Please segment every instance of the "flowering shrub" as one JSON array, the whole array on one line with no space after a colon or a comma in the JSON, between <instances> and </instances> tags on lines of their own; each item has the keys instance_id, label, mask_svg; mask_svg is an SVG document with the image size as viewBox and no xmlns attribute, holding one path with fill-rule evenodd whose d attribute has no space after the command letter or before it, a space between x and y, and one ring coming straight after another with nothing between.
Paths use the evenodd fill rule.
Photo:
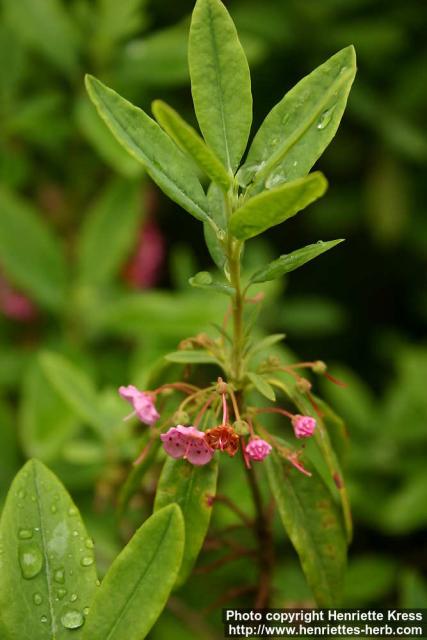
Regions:
<instances>
[{"instance_id":1,"label":"flowering shrub","mask_svg":"<svg viewBox=\"0 0 427 640\"><path fill-rule=\"evenodd\" d=\"M116 559L98 590L91 543L79 519L72 525L59 516L65 508L72 518L75 508L55 477L38 462L29 462L15 480L2 518L1 543L13 560L1 561L0 605L20 570L24 580L23 599L49 603L38 638L56 637L56 629L81 629L85 640L138 640L146 635L165 605L172 588L188 580L207 534L214 503L223 500L238 514L242 511L228 496L217 495L218 463L231 458L234 466L242 462L255 508L255 520L241 516L255 535L259 576L252 603L263 608L271 601L273 568L271 510L266 503L263 481L265 476L285 530L295 548L316 602L322 607L339 603L348 542L351 537L351 516L338 448L345 437L342 424L312 389L315 374L335 382L322 361L299 362L283 356L280 346L283 334L260 337L256 322L264 297L262 286L306 264L343 241L321 241L283 255L253 272L245 269L244 254L246 242L293 217L325 193L328 183L321 172L309 172L336 133L355 74L355 55L352 46L338 52L290 90L267 116L246 152L252 121L252 102L249 67L231 18L220 0L198 0L194 9L189 36L189 62L193 100L201 135L170 106L158 100L153 103L154 119L90 75L85 79L89 96L116 139L144 167L158 187L203 225L205 242L219 274L202 271L190 278L190 286L227 297L226 313L212 333L186 337L164 360L181 374L171 381L165 376L155 388L139 389L132 383L119 387L120 396L134 407L130 415L146 425L148 436L125 485L121 508L125 508L143 475L164 454L164 463L157 486L153 512ZM91 569L76 576L84 595L84 608L62 604L59 592L52 594L51 579L61 578L57 545L47 556L43 547L61 525L65 532L60 539L70 546L66 569L74 576L73 562ZM73 403L85 384L61 364L63 375L54 381ZM17 600L1 618L10 637L18 637L21 601ZM84 399L82 412L103 429L105 416L94 416L89 394ZM60 361L48 356L43 361L51 376ZM43 537L34 534L28 522L42 522ZM25 496L36 493L38 512Z\"/></svg>"}]
</instances>

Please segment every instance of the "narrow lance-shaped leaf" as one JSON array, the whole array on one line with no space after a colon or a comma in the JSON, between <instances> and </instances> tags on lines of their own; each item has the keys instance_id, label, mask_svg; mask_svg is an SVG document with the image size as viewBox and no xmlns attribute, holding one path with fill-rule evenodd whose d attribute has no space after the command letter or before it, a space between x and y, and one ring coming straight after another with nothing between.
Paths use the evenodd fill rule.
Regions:
<instances>
[{"instance_id":1,"label":"narrow lance-shaped leaf","mask_svg":"<svg viewBox=\"0 0 427 640\"><path fill-rule=\"evenodd\" d=\"M334 137L345 109L349 92L356 73L355 49L350 45L333 56L294 86L267 116L256 135L250 148L247 159L240 172L241 177L246 184L253 180L250 192L254 194L262 190L266 182L272 184L293 180L305 176Z\"/></svg>"},{"instance_id":2,"label":"narrow lance-shaped leaf","mask_svg":"<svg viewBox=\"0 0 427 640\"><path fill-rule=\"evenodd\" d=\"M186 533L183 559L177 583L182 584L190 574L199 553L208 530L212 509L212 499L216 493L218 470L218 462L214 460L207 465L198 467L190 464L186 461L167 458L159 480L155 501L155 511L171 503L177 503L182 511L184 519Z\"/></svg>"},{"instance_id":3,"label":"narrow lance-shaped leaf","mask_svg":"<svg viewBox=\"0 0 427 640\"><path fill-rule=\"evenodd\" d=\"M0 557L0 604L2 621L7 631L7 640L22 640L27 637L36 640L64 640L72 635L77 640L82 638L81 629L95 593L97 579L92 542L87 534L77 509L62 484L40 461L32 460L26 464L16 477L11 487L2 516L0 528L0 539L2 550Z\"/></svg>"},{"instance_id":4,"label":"narrow lance-shaped leaf","mask_svg":"<svg viewBox=\"0 0 427 640\"><path fill-rule=\"evenodd\" d=\"M251 278L251 283L257 283L269 281L280 277L287 273L297 269L345 240L341 239L325 242L320 241L315 244L308 245L289 254L285 254L281 256L262 269L256 272Z\"/></svg>"},{"instance_id":5,"label":"narrow lance-shaped leaf","mask_svg":"<svg viewBox=\"0 0 427 640\"><path fill-rule=\"evenodd\" d=\"M327 181L321 172L314 172L308 176L264 192L246 201L242 206L233 213L230 219L230 230L233 235L241 240L245 240L255 236L272 227L281 223L299 212L325 193L327 186Z\"/></svg>"},{"instance_id":6,"label":"narrow lance-shaped leaf","mask_svg":"<svg viewBox=\"0 0 427 640\"><path fill-rule=\"evenodd\" d=\"M187 152L210 179L221 186L225 191L228 190L231 184L231 177L213 152L194 129L184 121L182 117L172 108L161 100L155 100L152 105L152 110L158 122L161 126L177 144L183 151Z\"/></svg>"},{"instance_id":7,"label":"narrow lance-shaped leaf","mask_svg":"<svg viewBox=\"0 0 427 640\"><path fill-rule=\"evenodd\" d=\"M94 601L84 629L83 640L144 640L166 604L171 590L176 580L182 558L184 543L184 525L182 515L177 505L171 504L153 515L140 527L131 540L115 560L105 577Z\"/></svg>"},{"instance_id":8,"label":"narrow lance-shaped leaf","mask_svg":"<svg viewBox=\"0 0 427 640\"><path fill-rule=\"evenodd\" d=\"M78 244L79 270L82 283L95 286L106 284L115 276L134 246L138 225L142 221L143 215L140 199L140 191L138 183L134 181L118 180L109 185L86 215L80 235Z\"/></svg>"},{"instance_id":9,"label":"narrow lance-shaped leaf","mask_svg":"<svg viewBox=\"0 0 427 640\"><path fill-rule=\"evenodd\" d=\"M184 350L180 351L172 352L165 356L165 359L171 362L186 364L218 364L218 360L214 356L210 355L207 351L199 350Z\"/></svg>"},{"instance_id":10,"label":"narrow lance-shaped leaf","mask_svg":"<svg viewBox=\"0 0 427 640\"><path fill-rule=\"evenodd\" d=\"M199 220L209 220L206 198L203 189L188 160L156 122L143 111L129 102L95 78L91 76L86 76L86 86L90 97L97 108L99 113L118 140L127 150L134 157L144 165L152 178L167 195Z\"/></svg>"},{"instance_id":11,"label":"narrow lance-shaped leaf","mask_svg":"<svg viewBox=\"0 0 427 640\"><path fill-rule=\"evenodd\" d=\"M261 376L252 372L248 372L248 377L255 387L263 396L272 401L275 401L275 393L271 385Z\"/></svg>"},{"instance_id":12,"label":"narrow lance-shaped leaf","mask_svg":"<svg viewBox=\"0 0 427 640\"><path fill-rule=\"evenodd\" d=\"M235 171L246 148L252 120L252 100L249 69L246 57L239 40L233 21L220 0L198 0L194 9L190 28L189 47L189 62L191 81L191 87L195 109L200 128L207 143L227 168Z\"/></svg>"},{"instance_id":13,"label":"narrow lance-shaped leaf","mask_svg":"<svg viewBox=\"0 0 427 640\"><path fill-rule=\"evenodd\" d=\"M341 596L346 558L346 542L339 512L328 489L313 467L309 469L312 474L310 478L296 470L288 461L282 460L275 451L265 461L270 486L284 527L299 556L304 573L319 606L327 607L339 605Z\"/></svg>"},{"instance_id":14,"label":"narrow lance-shaped leaf","mask_svg":"<svg viewBox=\"0 0 427 640\"><path fill-rule=\"evenodd\" d=\"M20 287L40 304L50 309L56 310L64 304L66 297L66 265L61 245L44 221L41 215L26 202L6 189L0 189L0 259L3 269L16 285Z\"/></svg>"}]
</instances>

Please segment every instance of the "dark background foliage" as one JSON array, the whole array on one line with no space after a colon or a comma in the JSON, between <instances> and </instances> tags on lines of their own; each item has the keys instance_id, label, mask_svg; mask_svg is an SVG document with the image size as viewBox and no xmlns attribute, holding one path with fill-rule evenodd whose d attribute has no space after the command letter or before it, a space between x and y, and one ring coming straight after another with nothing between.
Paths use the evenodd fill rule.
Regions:
<instances>
[{"instance_id":1,"label":"dark background foliage","mask_svg":"<svg viewBox=\"0 0 427 640\"><path fill-rule=\"evenodd\" d=\"M55 469L77 497L99 543L99 566L106 568L121 542L112 529L114 496L127 473L138 439L119 432L120 451L108 457L74 404L58 397L41 370L39 352L46 349L63 353L95 380L103 404L117 417L123 409L115 400L114 386L124 381L145 384L149 365L184 337L203 328L224 307L188 290L187 279L193 272L210 266L200 227L156 190L112 140L107 130L97 119L83 92L83 74L89 70L146 110L156 96L168 101L194 123L186 62L186 37L192 2L129 0L70 1L3 0L0 27L0 183L0 309L0 445L0 488L3 499L11 477L25 457L37 455ZM427 222L426 199L427 135L424 124L427 105L426 7L416 0L321 0L239 0L227 2L251 63L255 111L253 133L285 90L339 49L353 42L358 55L358 74L339 133L318 164L331 183L328 193L306 213L254 243L245 260L250 265L318 240L346 237L346 243L290 276L283 286L270 288L269 303L274 307L260 316L265 330L285 331L290 348L303 359L323 358L349 386L343 390L325 383L321 391L347 422L351 440L347 469L356 522L345 600L349 605L398 604L408 606L427 605L427 588L421 577L427 566L425 535L427 520L427 407L426 288ZM38 221L52 231L65 259L65 302L46 305L40 287L19 270L27 254L22 235L8 221L12 200L19 216L25 200ZM112 238L122 228L124 238L115 264L102 282L78 277L80 241L93 204L114 183L111 225L103 231ZM198 604L198 576L185 594L174 600L157 629L162 638L178 618L183 639L206 622L192 616L190 604ZM278 605L307 601L310 597L287 545L276 576ZM221 579L231 586L246 576L249 567L240 562L212 578L212 589L202 606L218 597ZM144 493L126 525L131 528L145 516ZM95 265L104 259L102 241L90 253ZM13 297L18 291L26 295L23 309ZM135 264L137 248L146 258ZM153 260L158 266L147 275Z\"/></svg>"}]
</instances>

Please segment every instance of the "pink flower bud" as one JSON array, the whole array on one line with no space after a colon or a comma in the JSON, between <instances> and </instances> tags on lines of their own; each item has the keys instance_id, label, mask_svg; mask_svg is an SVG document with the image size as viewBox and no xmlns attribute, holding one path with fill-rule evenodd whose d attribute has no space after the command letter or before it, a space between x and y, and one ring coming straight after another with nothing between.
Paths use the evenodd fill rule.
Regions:
<instances>
[{"instance_id":1,"label":"pink flower bud","mask_svg":"<svg viewBox=\"0 0 427 640\"><path fill-rule=\"evenodd\" d=\"M160 436L165 450L167 454L176 459L183 458L192 464L199 466L204 465L210 462L213 456L214 452L208 445L205 438L205 433L192 426L187 427L179 425L170 429Z\"/></svg>"},{"instance_id":2,"label":"pink flower bud","mask_svg":"<svg viewBox=\"0 0 427 640\"><path fill-rule=\"evenodd\" d=\"M245 449L245 451L249 458L255 461L263 461L270 453L272 449L271 445L263 439L255 437L250 440Z\"/></svg>"},{"instance_id":3,"label":"pink flower bud","mask_svg":"<svg viewBox=\"0 0 427 640\"><path fill-rule=\"evenodd\" d=\"M142 422L148 425L152 425L161 417L155 407L154 401L151 395L138 390L137 388L132 385L126 387L122 385L119 389L119 395L132 404L134 408L134 412Z\"/></svg>"},{"instance_id":4,"label":"pink flower bud","mask_svg":"<svg viewBox=\"0 0 427 640\"><path fill-rule=\"evenodd\" d=\"M294 415L292 419L292 425L294 429L295 436L300 439L309 437L313 435L316 425L316 420L310 416Z\"/></svg>"}]
</instances>

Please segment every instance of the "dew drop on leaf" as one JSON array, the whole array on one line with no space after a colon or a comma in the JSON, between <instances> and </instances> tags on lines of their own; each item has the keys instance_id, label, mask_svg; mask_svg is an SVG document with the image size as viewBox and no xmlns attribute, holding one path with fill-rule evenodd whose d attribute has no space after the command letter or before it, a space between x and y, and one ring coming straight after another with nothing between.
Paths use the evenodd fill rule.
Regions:
<instances>
[{"instance_id":1,"label":"dew drop on leaf","mask_svg":"<svg viewBox=\"0 0 427 640\"><path fill-rule=\"evenodd\" d=\"M74 602L78 599L78 595L76 593L72 593L74 594L71 594L70 598L70 602Z\"/></svg>"},{"instance_id":2,"label":"dew drop on leaf","mask_svg":"<svg viewBox=\"0 0 427 640\"><path fill-rule=\"evenodd\" d=\"M88 567L92 565L94 561L94 560L92 556L84 556L81 560L81 565L84 567Z\"/></svg>"},{"instance_id":3,"label":"dew drop on leaf","mask_svg":"<svg viewBox=\"0 0 427 640\"><path fill-rule=\"evenodd\" d=\"M57 591L57 598L60 600L62 600L65 596L67 594L67 590L63 588L59 588Z\"/></svg>"},{"instance_id":4,"label":"dew drop on leaf","mask_svg":"<svg viewBox=\"0 0 427 640\"><path fill-rule=\"evenodd\" d=\"M43 557L40 548L34 543L21 544L18 553L22 576L26 579L31 579L36 577L40 572L43 566Z\"/></svg>"},{"instance_id":5,"label":"dew drop on leaf","mask_svg":"<svg viewBox=\"0 0 427 640\"><path fill-rule=\"evenodd\" d=\"M83 614L79 611L70 609L63 614L61 618L61 622L64 627L68 629L75 629L80 627L84 624L84 619Z\"/></svg>"},{"instance_id":6,"label":"dew drop on leaf","mask_svg":"<svg viewBox=\"0 0 427 640\"><path fill-rule=\"evenodd\" d=\"M33 596L33 600L34 604L38 606L42 604L43 600L43 598L41 594L39 593L34 593Z\"/></svg>"},{"instance_id":7,"label":"dew drop on leaf","mask_svg":"<svg viewBox=\"0 0 427 640\"><path fill-rule=\"evenodd\" d=\"M326 128L330 122L335 108L335 106L334 106L329 109L323 112L317 124L317 129L322 130Z\"/></svg>"},{"instance_id":8,"label":"dew drop on leaf","mask_svg":"<svg viewBox=\"0 0 427 640\"><path fill-rule=\"evenodd\" d=\"M27 540L32 538L33 537L33 533L31 529L21 528L23 529L19 529L18 534L18 538L22 540Z\"/></svg>"},{"instance_id":9,"label":"dew drop on leaf","mask_svg":"<svg viewBox=\"0 0 427 640\"><path fill-rule=\"evenodd\" d=\"M92 539L88 538L85 542L85 545L87 549L92 549L94 548L94 544Z\"/></svg>"},{"instance_id":10,"label":"dew drop on leaf","mask_svg":"<svg viewBox=\"0 0 427 640\"><path fill-rule=\"evenodd\" d=\"M40 619L41 623L43 623L43 624L47 622L48 619L46 615L42 615Z\"/></svg>"},{"instance_id":11,"label":"dew drop on leaf","mask_svg":"<svg viewBox=\"0 0 427 640\"><path fill-rule=\"evenodd\" d=\"M58 568L60 569L55 570L54 575L54 581L60 584L64 584L65 580L65 572L63 568Z\"/></svg>"}]
</instances>

